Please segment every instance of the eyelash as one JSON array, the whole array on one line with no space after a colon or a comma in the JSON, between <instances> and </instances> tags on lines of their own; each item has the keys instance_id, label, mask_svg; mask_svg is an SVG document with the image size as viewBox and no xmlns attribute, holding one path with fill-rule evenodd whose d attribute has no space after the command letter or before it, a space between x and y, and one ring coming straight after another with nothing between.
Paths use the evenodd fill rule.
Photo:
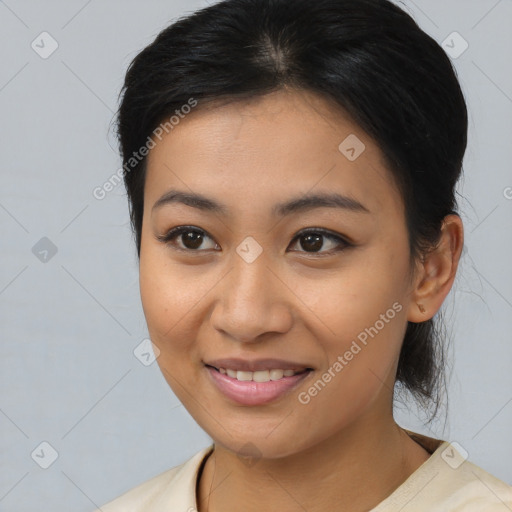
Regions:
<instances>
[{"instance_id":1,"label":"eyelash","mask_svg":"<svg viewBox=\"0 0 512 512\"><path fill-rule=\"evenodd\" d=\"M292 243L304 236L312 234L320 235L326 238L334 241L342 246L328 251L319 252L297 251L308 255L327 256L332 255L352 246L354 245L342 237L322 228L310 228L301 231L294 236ZM170 246L175 250L190 253L199 253L205 251L199 249L195 250L186 248L176 247L174 240L184 233L193 232L203 235L213 240L207 232L194 226L179 226L174 228L173 228L164 234L156 237L159 241Z\"/></svg>"}]
</instances>

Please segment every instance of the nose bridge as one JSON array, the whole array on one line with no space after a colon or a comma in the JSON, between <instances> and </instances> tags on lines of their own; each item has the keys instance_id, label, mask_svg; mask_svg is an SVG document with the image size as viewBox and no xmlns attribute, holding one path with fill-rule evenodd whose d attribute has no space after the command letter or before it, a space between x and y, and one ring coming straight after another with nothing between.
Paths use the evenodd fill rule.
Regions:
<instances>
[{"instance_id":1,"label":"nose bridge","mask_svg":"<svg viewBox=\"0 0 512 512\"><path fill-rule=\"evenodd\" d=\"M266 332L285 332L291 326L291 314L287 304L285 287L273 274L270 268L271 264L266 254L262 251L256 254L249 240L248 245L241 244L237 249L237 253L233 254L231 271L225 277L219 290L220 295L212 315L214 327L241 341L251 341Z\"/></svg>"},{"instance_id":2,"label":"nose bridge","mask_svg":"<svg viewBox=\"0 0 512 512\"><path fill-rule=\"evenodd\" d=\"M268 268L269 264L268 258L262 253L252 261L245 259L238 254L233 257L233 269L230 276L229 283L229 292L227 298L236 305L239 301L243 301L251 302L254 307L268 307L269 289L273 287L270 281L271 274Z\"/></svg>"}]
</instances>

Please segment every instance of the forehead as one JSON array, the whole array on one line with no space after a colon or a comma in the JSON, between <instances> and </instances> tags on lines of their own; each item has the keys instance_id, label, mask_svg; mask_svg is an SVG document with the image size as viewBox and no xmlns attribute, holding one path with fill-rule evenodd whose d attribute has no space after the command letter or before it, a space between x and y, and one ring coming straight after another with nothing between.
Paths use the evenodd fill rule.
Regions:
<instances>
[{"instance_id":1,"label":"forehead","mask_svg":"<svg viewBox=\"0 0 512 512\"><path fill-rule=\"evenodd\" d=\"M154 203L167 189L174 188L227 198L222 202L247 207L247 198L254 199L253 205L281 203L284 197L326 190L335 191L356 198L375 213L392 210L402 213L402 202L391 174L385 165L383 155L376 143L338 107L324 99L304 91L277 91L270 94L244 101L199 106L183 119L151 149L148 156L145 195L146 203Z\"/></svg>"}]
</instances>

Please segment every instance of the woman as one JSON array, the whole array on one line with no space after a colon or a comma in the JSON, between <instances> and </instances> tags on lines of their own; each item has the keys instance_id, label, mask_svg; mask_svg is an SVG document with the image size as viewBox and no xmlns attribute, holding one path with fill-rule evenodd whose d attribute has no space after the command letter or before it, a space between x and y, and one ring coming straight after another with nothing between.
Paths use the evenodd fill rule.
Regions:
<instances>
[{"instance_id":1,"label":"woman","mask_svg":"<svg viewBox=\"0 0 512 512\"><path fill-rule=\"evenodd\" d=\"M181 465L137 487L102 508L103 512L306 510L395 511L499 511L512 509L512 488L468 461L463 447L403 430L393 419L394 386L409 390L424 406L437 408L443 375L442 351L433 319L452 287L463 245L463 228L454 197L467 141L467 114L465 101L451 63L437 43L423 32L407 14L386 0L225 0L172 24L135 58L126 75L118 125L125 180L140 263L140 284L143 307L158 363L170 387L214 443Z\"/></svg>"}]
</instances>

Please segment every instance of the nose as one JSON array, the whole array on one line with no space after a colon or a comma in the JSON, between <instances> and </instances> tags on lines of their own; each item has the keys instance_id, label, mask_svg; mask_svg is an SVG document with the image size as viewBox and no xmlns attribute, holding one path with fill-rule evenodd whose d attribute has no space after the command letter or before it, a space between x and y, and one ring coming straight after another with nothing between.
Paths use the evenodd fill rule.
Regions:
<instances>
[{"instance_id":1,"label":"nose","mask_svg":"<svg viewBox=\"0 0 512 512\"><path fill-rule=\"evenodd\" d=\"M291 292L275 270L270 267L268 259L262 253L255 261L248 263L235 253L232 268L216 287L216 299L210 320L214 328L236 341L248 343L261 341L266 333L282 334L291 329L293 318L290 301Z\"/></svg>"}]
</instances>

